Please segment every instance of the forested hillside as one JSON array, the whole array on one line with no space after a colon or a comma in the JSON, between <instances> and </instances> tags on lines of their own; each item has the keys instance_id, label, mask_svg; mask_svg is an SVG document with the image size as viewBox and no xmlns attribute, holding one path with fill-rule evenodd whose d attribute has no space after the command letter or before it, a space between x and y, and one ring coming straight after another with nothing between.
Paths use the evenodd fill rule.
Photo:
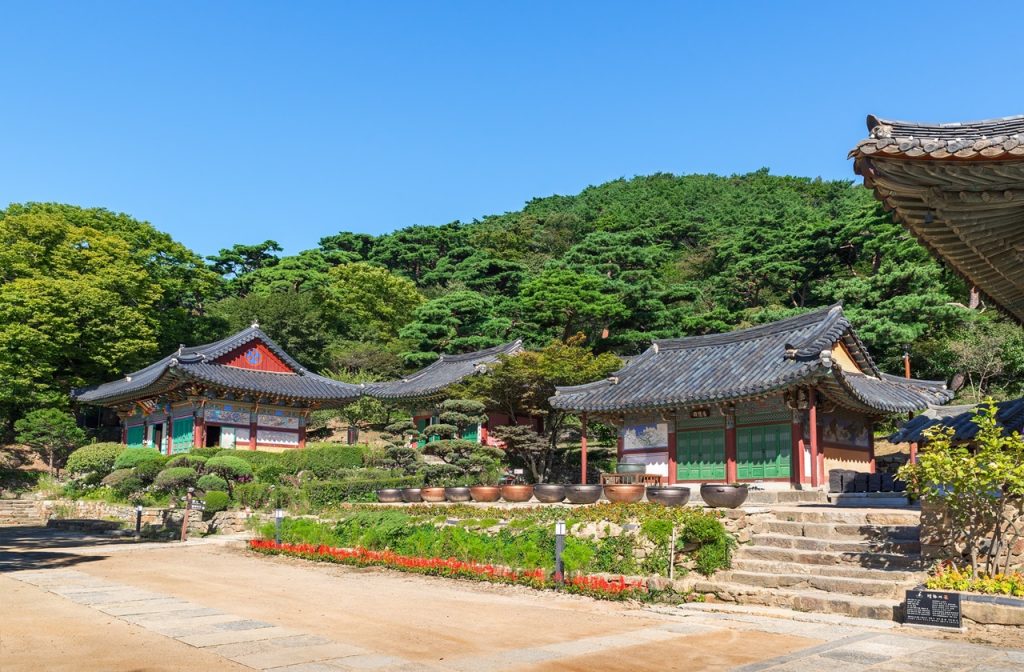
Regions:
<instances>
[{"instance_id":1,"label":"forested hillside","mask_svg":"<svg viewBox=\"0 0 1024 672\"><path fill-rule=\"evenodd\" d=\"M964 373L968 395L1018 393L1024 365L1024 336L991 308L967 309L969 288L937 263L886 214L866 190L847 182L773 176L763 171L737 177L661 174L605 183L575 195L533 199L521 210L467 223L406 227L382 236L326 231L317 248L282 257L277 243L244 241L205 260L148 224L110 211L51 204L13 205L0 213L0 413L8 423L32 406L66 404L70 387L116 377L184 344L208 341L259 320L261 326L309 368L355 380L388 377L429 362L441 352L463 352L521 337L533 347L582 332L595 350L631 354L642 351L652 339L714 332L767 321L840 300L883 367L898 373L903 345L910 344L915 375L948 378Z\"/></svg>"}]
</instances>

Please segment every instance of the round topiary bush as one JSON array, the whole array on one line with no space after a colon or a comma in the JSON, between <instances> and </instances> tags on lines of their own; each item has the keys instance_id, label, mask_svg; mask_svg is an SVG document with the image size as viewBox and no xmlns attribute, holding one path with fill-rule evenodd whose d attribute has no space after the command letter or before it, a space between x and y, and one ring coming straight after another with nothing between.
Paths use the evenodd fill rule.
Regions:
<instances>
[{"instance_id":1,"label":"round topiary bush","mask_svg":"<svg viewBox=\"0 0 1024 672\"><path fill-rule=\"evenodd\" d=\"M205 468L207 472L219 475L228 480L238 480L246 478L251 478L253 475L253 468L247 461L238 457L230 456L219 456L207 460L205 464Z\"/></svg>"},{"instance_id":2,"label":"round topiary bush","mask_svg":"<svg viewBox=\"0 0 1024 672\"><path fill-rule=\"evenodd\" d=\"M113 465L113 469L131 468L144 461L163 458L157 450L150 448L129 448L122 451L116 458Z\"/></svg>"},{"instance_id":3,"label":"round topiary bush","mask_svg":"<svg viewBox=\"0 0 1024 672\"><path fill-rule=\"evenodd\" d=\"M146 484L152 483L156 477L166 466L166 462L162 457L144 460L135 465L132 472Z\"/></svg>"},{"instance_id":4,"label":"round topiary bush","mask_svg":"<svg viewBox=\"0 0 1024 672\"><path fill-rule=\"evenodd\" d=\"M226 480L217 474L206 474L198 478L197 487L204 492L217 491L226 491L228 487L228 484Z\"/></svg>"},{"instance_id":5,"label":"round topiary bush","mask_svg":"<svg viewBox=\"0 0 1024 672\"><path fill-rule=\"evenodd\" d=\"M163 470L158 473L154 481L154 487L169 492L173 492L181 490L187 487L195 485L197 478L197 472L193 469L189 467L171 467Z\"/></svg>"},{"instance_id":6,"label":"round topiary bush","mask_svg":"<svg viewBox=\"0 0 1024 672\"><path fill-rule=\"evenodd\" d=\"M183 453L172 456L166 463L166 467L190 467L199 470L203 467L208 458L201 455L197 455L192 453Z\"/></svg>"},{"instance_id":7,"label":"round topiary bush","mask_svg":"<svg viewBox=\"0 0 1024 672\"><path fill-rule=\"evenodd\" d=\"M102 479L113 471L116 459L124 449L120 443L92 443L74 451L69 457L65 467L68 472L75 475L81 475L92 474L96 480Z\"/></svg>"},{"instance_id":8,"label":"round topiary bush","mask_svg":"<svg viewBox=\"0 0 1024 672\"><path fill-rule=\"evenodd\" d=\"M111 488L116 495L126 498L142 489L144 485L141 479L134 473L134 469L119 469L113 471L101 480L101 484Z\"/></svg>"},{"instance_id":9,"label":"round topiary bush","mask_svg":"<svg viewBox=\"0 0 1024 672\"><path fill-rule=\"evenodd\" d=\"M214 490L206 493L204 502L206 513L213 513L227 509L230 502L230 498L227 492Z\"/></svg>"}]
</instances>

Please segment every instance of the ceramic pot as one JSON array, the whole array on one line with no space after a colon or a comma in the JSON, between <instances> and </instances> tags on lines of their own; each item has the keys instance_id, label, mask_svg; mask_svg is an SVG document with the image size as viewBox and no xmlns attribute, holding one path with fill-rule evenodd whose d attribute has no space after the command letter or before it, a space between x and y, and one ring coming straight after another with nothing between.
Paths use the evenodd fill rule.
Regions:
<instances>
[{"instance_id":1,"label":"ceramic pot","mask_svg":"<svg viewBox=\"0 0 1024 672\"><path fill-rule=\"evenodd\" d=\"M625 463L621 463L616 466L616 473L625 474L642 474L646 473L646 464Z\"/></svg>"},{"instance_id":2,"label":"ceramic pot","mask_svg":"<svg viewBox=\"0 0 1024 672\"><path fill-rule=\"evenodd\" d=\"M495 502L499 500L501 496L501 488L497 486L473 486L469 488L472 499L477 502Z\"/></svg>"},{"instance_id":3,"label":"ceramic pot","mask_svg":"<svg viewBox=\"0 0 1024 672\"><path fill-rule=\"evenodd\" d=\"M647 489L647 497L648 501L659 503L668 506L685 506L689 501L691 494L691 488L682 486L649 486Z\"/></svg>"},{"instance_id":4,"label":"ceramic pot","mask_svg":"<svg viewBox=\"0 0 1024 672\"><path fill-rule=\"evenodd\" d=\"M736 508L742 505L748 496L748 489L746 485L712 484L705 483L701 485L700 491L701 497L707 506L718 508Z\"/></svg>"},{"instance_id":5,"label":"ceramic pot","mask_svg":"<svg viewBox=\"0 0 1024 672\"><path fill-rule=\"evenodd\" d=\"M632 503L641 501L645 493L645 486L641 484L610 484L604 486L604 495L611 503Z\"/></svg>"},{"instance_id":6,"label":"ceramic pot","mask_svg":"<svg viewBox=\"0 0 1024 672\"><path fill-rule=\"evenodd\" d=\"M408 503L417 503L422 502L421 492L421 488L404 488L401 492L401 501Z\"/></svg>"},{"instance_id":7,"label":"ceramic pot","mask_svg":"<svg viewBox=\"0 0 1024 672\"><path fill-rule=\"evenodd\" d=\"M386 488L384 489L378 489L376 492L378 501L381 503L399 503L403 501L403 491L398 488Z\"/></svg>"},{"instance_id":8,"label":"ceramic pot","mask_svg":"<svg viewBox=\"0 0 1024 672\"><path fill-rule=\"evenodd\" d=\"M603 486L596 484L576 484L565 486L566 496L569 502L573 504L591 504L597 502L601 497L603 490Z\"/></svg>"},{"instance_id":9,"label":"ceramic pot","mask_svg":"<svg viewBox=\"0 0 1024 672\"><path fill-rule=\"evenodd\" d=\"M538 484L534 486L534 495L539 502L544 503L556 503L561 502L565 499L566 493L565 486L557 484Z\"/></svg>"},{"instance_id":10,"label":"ceramic pot","mask_svg":"<svg viewBox=\"0 0 1024 672\"><path fill-rule=\"evenodd\" d=\"M450 502L467 502L471 500L471 493L469 487L447 487L444 489L446 500Z\"/></svg>"},{"instance_id":11,"label":"ceramic pot","mask_svg":"<svg viewBox=\"0 0 1024 672\"><path fill-rule=\"evenodd\" d=\"M445 487L424 487L419 490L423 501L432 503L443 502L445 501Z\"/></svg>"},{"instance_id":12,"label":"ceramic pot","mask_svg":"<svg viewBox=\"0 0 1024 672\"><path fill-rule=\"evenodd\" d=\"M502 498L507 502L527 502L532 498L534 491L534 485L505 485L500 487Z\"/></svg>"}]
</instances>

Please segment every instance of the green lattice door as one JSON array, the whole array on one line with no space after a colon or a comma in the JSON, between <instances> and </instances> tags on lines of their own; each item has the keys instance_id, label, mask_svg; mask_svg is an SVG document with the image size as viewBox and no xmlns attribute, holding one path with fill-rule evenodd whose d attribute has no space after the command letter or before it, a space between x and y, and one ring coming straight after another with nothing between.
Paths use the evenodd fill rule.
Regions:
<instances>
[{"instance_id":1,"label":"green lattice door","mask_svg":"<svg viewBox=\"0 0 1024 672\"><path fill-rule=\"evenodd\" d=\"M792 446L790 423L784 424L772 424L737 428L737 479L789 478L790 474Z\"/></svg>"},{"instance_id":2,"label":"green lattice door","mask_svg":"<svg viewBox=\"0 0 1024 672\"><path fill-rule=\"evenodd\" d=\"M677 480L723 480L726 475L725 446L724 433L722 429L678 431L676 435Z\"/></svg>"},{"instance_id":3,"label":"green lattice door","mask_svg":"<svg viewBox=\"0 0 1024 672\"><path fill-rule=\"evenodd\" d=\"M189 417L188 418L174 419L173 424L172 453L189 452L193 446L193 418Z\"/></svg>"},{"instance_id":4,"label":"green lattice door","mask_svg":"<svg viewBox=\"0 0 1024 672\"><path fill-rule=\"evenodd\" d=\"M127 447L142 447L144 443L144 428L141 424L134 426L127 427L126 440Z\"/></svg>"},{"instance_id":5,"label":"green lattice door","mask_svg":"<svg viewBox=\"0 0 1024 672\"><path fill-rule=\"evenodd\" d=\"M478 425L474 425L465 429L462 434L462 438L465 440L476 442L478 441Z\"/></svg>"}]
</instances>

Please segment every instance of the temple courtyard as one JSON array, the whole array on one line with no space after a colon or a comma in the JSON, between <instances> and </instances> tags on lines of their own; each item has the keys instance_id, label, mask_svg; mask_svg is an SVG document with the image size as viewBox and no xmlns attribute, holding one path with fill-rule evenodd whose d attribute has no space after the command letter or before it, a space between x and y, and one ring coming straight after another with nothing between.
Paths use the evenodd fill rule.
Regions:
<instances>
[{"instance_id":1,"label":"temple courtyard","mask_svg":"<svg viewBox=\"0 0 1024 672\"><path fill-rule=\"evenodd\" d=\"M781 618L771 610L721 611L702 605L648 607L511 587L255 556L244 550L240 539L211 538L179 543L138 543L44 528L0 528L0 668L5 672L28 670L245 670L250 669L307 672L346 670L797 670L1018 670L1024 668L1024 652L1010 640L978 645L956 634L902 628L889 623L792 612Z\"/></svg>"}]
</instances>

